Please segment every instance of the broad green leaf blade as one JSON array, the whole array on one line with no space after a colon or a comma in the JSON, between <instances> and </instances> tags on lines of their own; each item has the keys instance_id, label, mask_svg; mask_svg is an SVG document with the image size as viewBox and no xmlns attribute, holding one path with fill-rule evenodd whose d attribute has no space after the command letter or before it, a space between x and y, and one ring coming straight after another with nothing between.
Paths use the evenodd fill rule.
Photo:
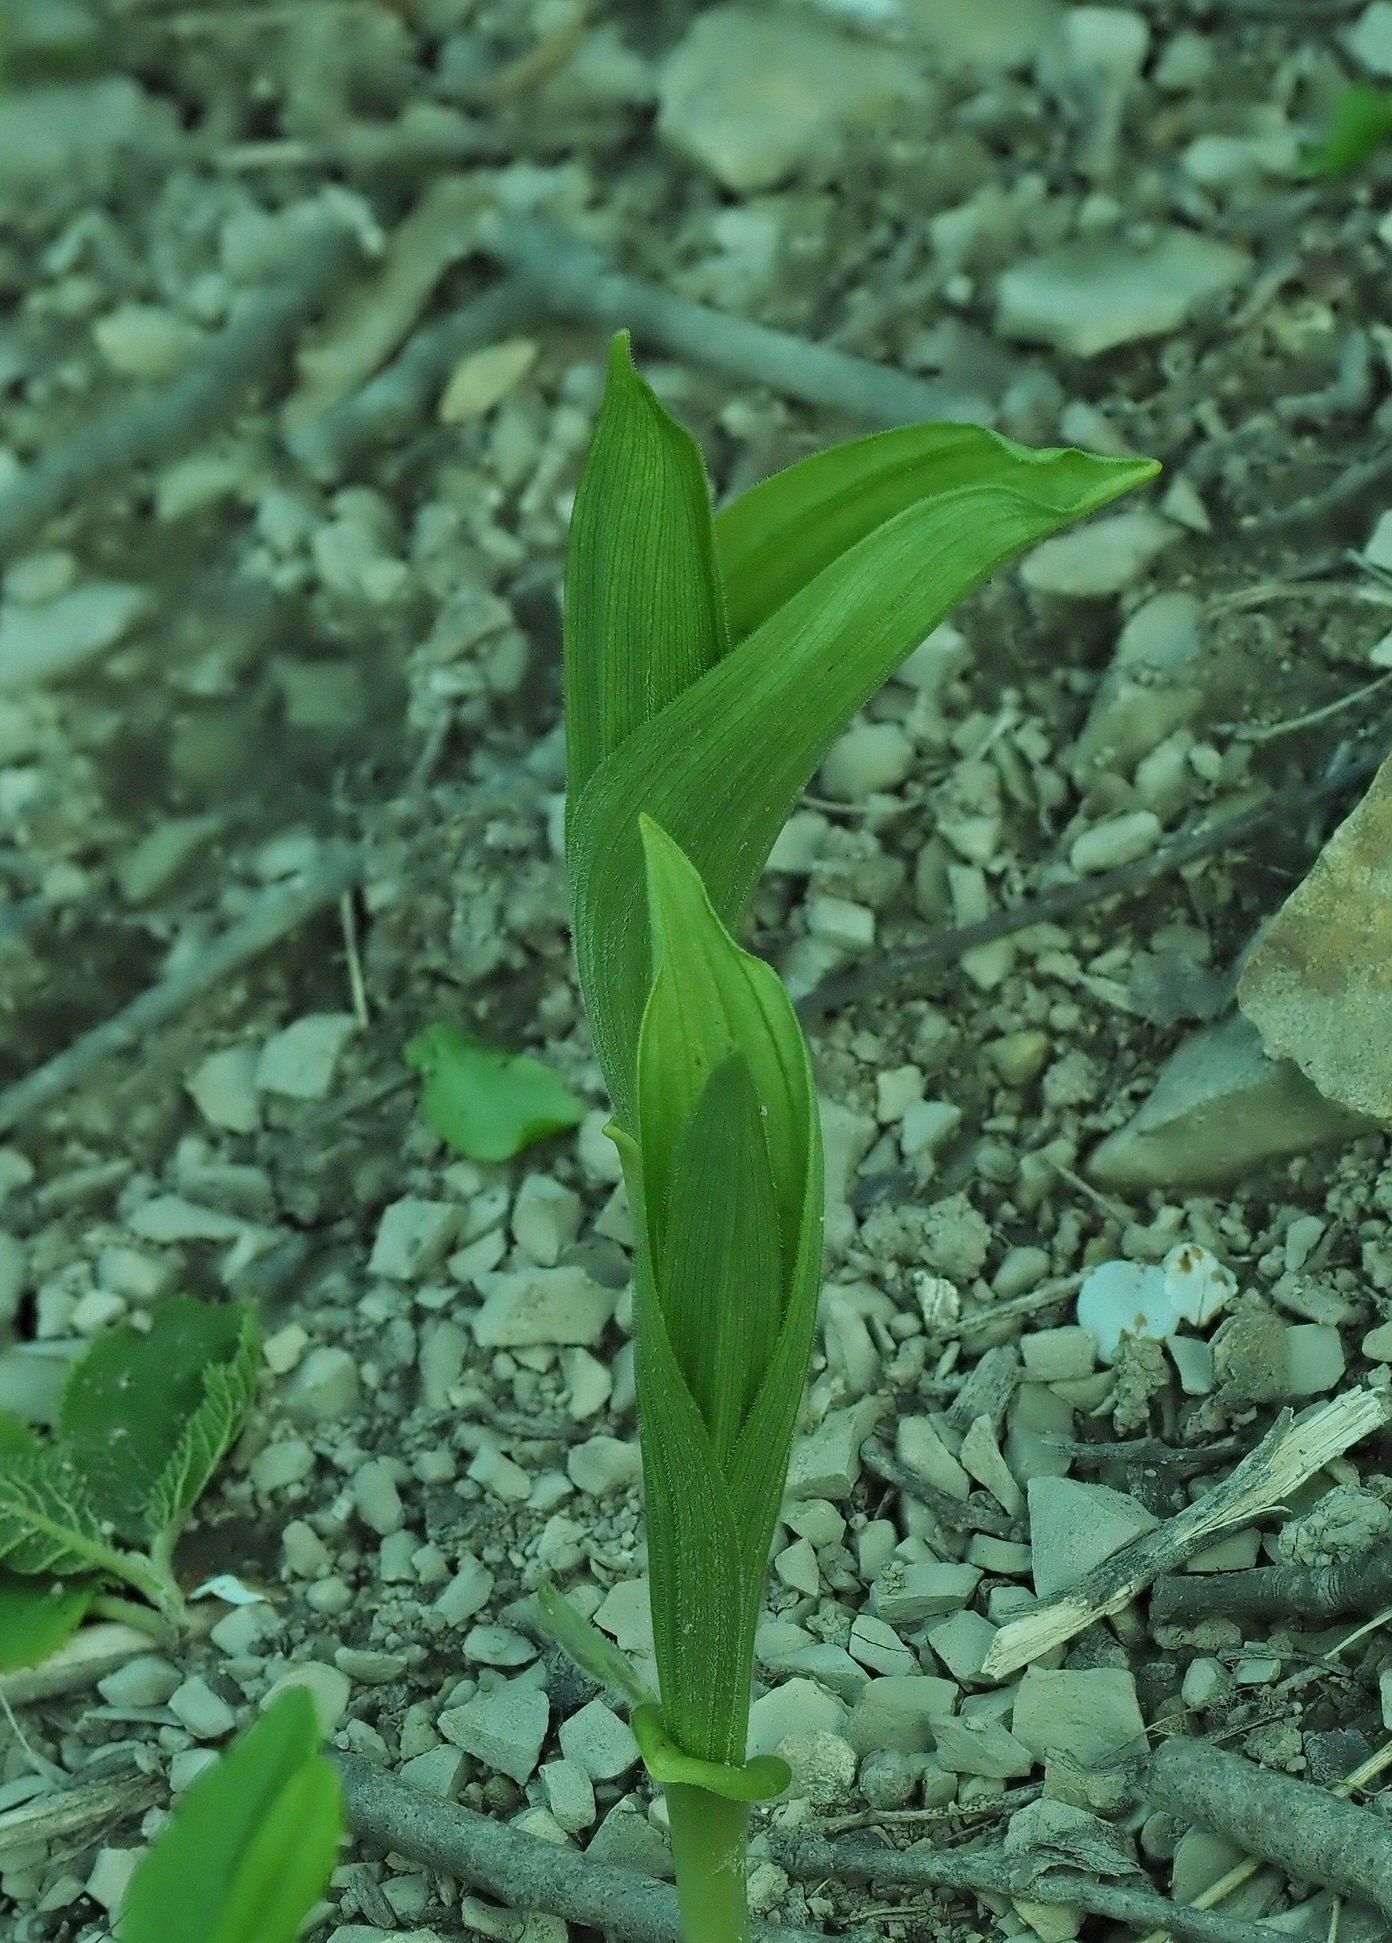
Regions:
<instances>
[{"instance_id":1,"label":"broad green leaf blade","mask_svg":"<svg viewBox=\"0 0 1392 1943\"><path fill-rule=\"evenodd\" d=\"M424 1075L419 1111L428 1126L455 1151L474 1161L499 1162L510 1158L534 1142L579 1125L588 1109L550 1066L526 1053L515 1054L488 1048L454 1025L441 1021L422 1030L405 1048L407 1063Z\"/></svg>"},{"instance_id":2,"label":"broad green leaf blade","mask_svg":"<svg viewBox=\"0 0 1392 1943\"><path fill-rule=\"evenodd\" d=\"M242 1307L235 1353L227 1360L207 1365L203 1373L204 1397L187 1421L178 1442L153 1485L146 1511L147 1530L167 1540L176 1534L209 1481L220 1460L241 1431L255 1397L259 1372L260 1334L250 1305Z\"/></svg>"},{"instance_id":3,"label":"broad green leaf blade","mask_svg":"<svg viewBox=\"0 0 1392 1943\"><path fill-rule=\"evenodd\" d=\"M29 1425L9 1411L0 1410L0 1462L9 1455L36 1452L40 1447L40 1441Z\"/></svg>"},{"instance_id":4,"label":"broad green leaf blade","mask_svg":"<svg viewBox=\"0 0 1392 1943\"><path fill-rule=\"evenodd\" d=\"M25 1575L50 1574L65 1578L119 1568L88 1495L85 1478L57 1450L48 1447L33 1453L7 1456L0 1460L0 1556L11 1570Z\"/></svg>"},{"instance_id":5,"label":"broad green leaf blade","mask_svg":"<svg viewBox=\"0 0 1392 1943\"><path fill-rule=\"evenodd\" d=\"M37 1665L59 1649L80 1624L101 1584L100 1579L55 1581L17 1575L0 1569L0 1673Z\"/></svg>"},{"instance_id":6,"label":"broad green leaf blade","mask_svg":"<svg viewBox=\"0 0 1392 1943\"><path fill-rule=\"evenodd\" d=\"M251 1728L238 1737L217 1763L199 1775L174 1810L170 1822L135 1871L121 1912L120 1943L290 1943L304 1914L320 1892L333 1864L337 1837L337 1777L318 1751L318 1720L312 1699L303 1688L283 1692ZM232 1915L244 1925L233 1932L224 1926ZM302 1832L295 1817L303 1811L309 1820ZM333 1809L331 1833L325 1806Z\"/></svg>"},{"instance_id":7,"label":"broad green leaf blade","mask_svg":"<svg viewBox=\"0 0 1392 1943\"><path fill-rule=\"evenodd\" d=\"M751 1600L728 1493L703 1422L672 1353L653 1283L648 1251L640 1246L635 1255L635 1374L639 1409L654 1641L665 1715L680 1746L696 1757L732 1766L744 1758L749 1698L749 1675L758 1598ZM616 1134L636 1228L646 1225L642 1171L635 1144L621 1132Z\"/></svg>"},{"instance_id":8,"label":"broad green leaf blade","mask_svg":"<svg viewBox=\"0 0 1392 1943\"><path fill-rule=\"evenodd\" d=\"M699 449L689 434L668 415L632 365L626 331L612 339L604 400L577 489L570 527L565 578L565 706L568 796L574 802L598 765L637 727L698 678L723 652L727 638L715 562L709 491Z\"/></svg>"},{"instance_id":9,"label":"broad green leaf blade","mask_svg":"<svg viewBox=\"0 0 1392 1943\"><path fill-rule=\"evenodd\" d=\"M978 428L951 428L975 450L955 453L949 489L931 491L866 535L818 573L600 766L572 809L567 851L581 981L598 1056L621 1124L633 1125L634 1049L650 975L637 818L644 811L665 830L700 872L722 921L735 932L775 838L830 744L856 711L962 596L1004 561L1152 475L1151 462L1107 460L1076 452L1034 452Z\"/></svg>"},{"instance_id":10,"label":"broad green leaf blade","mask_svg":"<svg viewBox=\"0 0 1392 1943\"><path fill-rule=\"evenodd\" d=\"M548 1580L542 1580L536 1594L543 1629L580 1669L605 1688L623 1693L634 1706L650 1703L653 1697L627 1656L587 1618Z\"/></svg>"},{"instance_id":11,"label":"broad green leaf blade","mask_svg":"<svg viewBox=\"0 0 1392 1943\"><path fill-rule=\"evenodd\" d=\"M694 869L666 833L645 818L641 830L656 963L638 1049L638 1143L618 1135L639 1244L635 1257L636 1356L654 1625L665 1717L685 1753L729 1766L743 1760L753 1634L812 1333L821 1249L821 1147L807 1047L786 992L771 968L740 949L724 930ZM652 1280L651 1261L675 1262L674 1216L700 1191L695 1182L676 1188L680 1175L708 1153L708 1133L691 1133L713 1075L731 1068L752 1081L768 1171L753 1204L777 1250L778 1290L741 1288L734 1262L725 1284L707 1286L704 1316L694 1283L674 1331ZM730 1432L716 1445L680 1350L687 1349L700 1383L700 1355L726 1360L726 1382L739 1398L738 1440L728 1474L721 1462ZM749 1172L731 1171L729 1152L724 1180L712 1184L737 1227L746 1216L734 1209L749 1185ZM757 1477L746 1478L741 1467L756 1423L762 1430ZM732 1375L741 1329L749 1357L741 1379ZM683 1219L682 1246L697 1245L694 1211ZM775 1310L755 1323L748 1308L756 1298ZM726 1106L740 1111L738 1083Z\"/></svg>"},{"instance_id":12,"label":"broad green leaf blade","mask_svg":"<svg viewBox=\"0 0 1392 1943\"><path fill-rule=\"evenodd\" d=\"M142 1543L165 1526L150 1524L151 1503L184 1446L187 1431L209 1397L209 1378L222 1365L238 1365L247 1355L247 1311L240 1305L211 1305L183 1296L168 1299L156 1309L147 1333L125 1325L96 1340L75 1368L64 1391L58 1425L65 1449L82 1471L96 1513L126 1539Z\"/></svg>"},{"instance_id":13,"label":"broad green leaf blade","mask_svg":"<svg viewBox=\"0 0 1392 1943\"><path fill-rule=\"evenodd\" d=\"M715 1068L678 1140L667 1187L657 1277L660 1302L674 1354L709 1431L715 1460L724 1468L758 1394L779 1336L783 1310L783 1269L773 1171L758 1102L746 1060L736 1052Z\"/></svg>"},{"instance_id":14,"label":"broad green leaf blade","mask_svg":"<svg viewBox=\"0 0 1392 1943\"><path fill-rule=\"evenodd\" d=\"M291 1777L250 1839L209 1943L294 1943L305 1915L322 1894L336 1861L342 1834L339 1784L336 1772L326 1759L316 1758Z\"/></svg>"},{"instance_id":15,"label":"broad green leaf blade","mask_svg":"<svg viewBox=\"0 0 1392 1943\"><path fill-rule=\"evenodd\" d=\"M715 520L716 547L733 641L740 641L856 543L926 497L981 485L983 435L980 427L954 423L924 423L882 432L814 453L763 480L721 510ZM999 439L1020 465L1047 467L1057 474L1073 460L1082 492L1093 492L1098 464L1127 475L1116 491L1125 491L1157 469L1152 462L1106 459L1068 449L1024 447ZM1061 477L1050 490L1057 496Z\"/></svg>"},{"instance_id":16,"label":"broad green leaf blade","mask_svg":"<svg viewBox=\"0 0 1392 1943\"><path fill-rule=\"evenodd\" d=\"M792 1781L790 1765L779 1756L758 1756L734 1768L697 1759L685 1754L666 1731L660 1709L652 1704L636 1707L632 1716L632 1728L649 1774L662 1785L674 1784L700 1787L730 1800L749 1802L768 1799L783 1793Z\"/></svg>"}]
</instances>

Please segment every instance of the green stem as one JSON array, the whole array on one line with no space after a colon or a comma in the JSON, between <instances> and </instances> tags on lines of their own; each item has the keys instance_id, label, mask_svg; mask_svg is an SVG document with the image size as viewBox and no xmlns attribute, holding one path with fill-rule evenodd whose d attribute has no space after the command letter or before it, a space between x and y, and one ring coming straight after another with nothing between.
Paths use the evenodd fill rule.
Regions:
<instances>
[{"instance_id":1,"label":"green stem","mask_svg":"<svg viewBox=\"0 0 1392 1943\"><path fill-rule=\"evenodd\" d=\"M696 1786L668 1783L664 1790L672 1839L684 1943L749 1943L750 1933L746 1887L746 1845L749 1805L725 1799Z\"/></svg>"},{"instance_id":2,"label":"green stem","mask_svg":"<svg viewBox=\"0 0 1392 1943\"><path fill-rule=\"evenodd\" d=\"M150 1634L153 1640L164 1645L172 1644L177 1635L167 1618L147 1605L143 1606L115 1595L103 1594L94 1599L90 1608L92 1614L126 1624Z\"/></svg>"}]
</instances>

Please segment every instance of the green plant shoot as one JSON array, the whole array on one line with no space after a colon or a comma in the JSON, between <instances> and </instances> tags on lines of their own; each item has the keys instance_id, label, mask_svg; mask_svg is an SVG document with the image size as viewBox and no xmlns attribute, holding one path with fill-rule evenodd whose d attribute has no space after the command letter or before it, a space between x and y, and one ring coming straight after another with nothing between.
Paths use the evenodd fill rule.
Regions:
<instances>
[{"instance_id":1,"label":"green plant shoot","mask_svg":"<svg viewBox=\"0 0 1392 1943\"><path fill-rule=\"evenodd\" d=\"M743 1943L749 1932L744 1880L747 1804L787 1785L783 1762L745 1759L754 1629L810 1351L821 1268L823 1195L820 1129L808 1051L789 999L773 970L737 944L747 905L777 834L838 733L959 598L1012 555L1153 476L1153 462L1024 448L976 426L920 425L861 439L800 461L713 514L699 450L637 374L623 333L612 344L604 400L576 493L566 574L567 861L580 983L605 1079L634 1222L636 1367L660 1707L630 1689L639 1747L666 1793L687 1943Z\"/></svg>"},{"instance_id":2,"label":"green plant shoot","mask_svg":"<svg viewBox=\"0 0 1392 1943\"><path fill-rule=\"evenodd\" d=\"M1369 159L1392 137L1392 91L1357 83L1344 90L1334 102L1326 128L1319 142L1303 151L1300 158L1301 174L1334 180L1351 173Z\"/></svg>"},{"instance_id":3,"label":"green plant shoot","mask_svg":"<svg viewBox=\"0 0 1392 1943\"><path fill-rule=\"evenodd\" d=\"M488 1047L451 1022L435 1022L413 1038L405 1047L406 1062L423 1075L420 1112L427 1125L453 1150L474 1161L497 1162L509 1159L532 1143L578 1125L588 1109L549 1065L529 1054L507 1052Z\"/></svg>"},{"instance_id":4,"label":"green plant shoot","mask_svg":"<svg viewBox=\"0 0 1392 1943\"><path fill-rule=\"evenodd\" d=\"M10 1414L0 1412L0 1654L0 1668L31 1664L61 1644L90 1607L158 1632L182 1628L186 1608L173 1564L174 1547L190 1511L245 1421L256 1387L259 1341L252 1310L247 1305L211 1305L176 1296L157 1307L147 1331L126 1324L98 1338L75 1366L64 1391L54 1438L43 1438ZM110 1596L113 1584L138 1593L145 1604Z\"/></svg>"},{"instance_id":5,"label":"green plant shoot","mask_svg":"<svg viewBox=\"0 0 1392 1943\"><path fill-rule=\"evenodd\" d=\"M224 1755L196 1778L133 1876L120 1912L119 1943L293 1943L306 1914L320 1896L336 1859L341 1830L337 1774L319 1751L320 1730L314 1703L305 1688L283 1691L255 1724L238 1736Z\"/></svg>"}]
</instances>

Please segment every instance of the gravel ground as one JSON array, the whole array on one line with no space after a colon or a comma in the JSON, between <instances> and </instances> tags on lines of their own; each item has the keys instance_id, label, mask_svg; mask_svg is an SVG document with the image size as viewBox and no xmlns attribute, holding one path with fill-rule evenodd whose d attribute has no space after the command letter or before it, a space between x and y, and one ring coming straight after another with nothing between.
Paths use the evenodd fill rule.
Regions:
<instances>
[{"instance_id":1,"label":"gravel ground","mask_svg":"<svg viewBox=\"0 0 1392 1943\"><path fill-rule=\"evenodd\" d=\"M517 285L477 310L539 221L646 286L787 335L722 337L659 303L636 345L644 372L703 443L718 501L824 444L896 419L843 365L811 382L791 338L897 371L1018 439L1161 458L1157 484L982 586L869 705L816 778L756 895L752 936L806 1007L825 1112L831 1182L823 1317L759 1648L756 1742L793 1760L794 1794L757 1819L751 1896L762 1916L834 1936L856 1921L901 1942L1028 1931L1054 1943L1103 1921L1024 1900L797 1876L774 1858L788 1833L877 1827L886 1843L995 1837L1035 1784L1100 1814L1158 1889L1189 1900L1235 1853L1098 1775L1178 1729L1330 1786L1381 1744L1392 1652L1373 1606L1157 1616L1135 1602L1003 1680L980 1671L998 1628L1195 1497L1263 1435L1281 1409L1387 1383L1392 1356L1392 1119L1262 1059L1233 999L1236 969L1389 748L1392 162L1319 182L1298 165L1348 83L1392 75L1392 7L1183 0L1072 10L1048 0L814 0L697 10L682 0L332 0L177 7L155 0L10 0L10 86L0 101L0 1083L0 1403L42 1422L81 1343L174 1289L259 1302L268 1341L262 1399L180 1553L185 1584L232 1572L267 1596L242 1609L205 1599L199 1637L87 1687L31 1700L0 1733L0 1919L16 1943L96 1943L169 1799L292 1667L317 1686L340 1748L551 1841L662 1874L666 1838L627 1729L538 1632L534 1588L550 1574L631 1653L647 1652L624 1209L570 960L560 834L559 593L566 519L614 321L590 269L568 298ZM581 1129L498 1166L459 1160L419 1120L403 1045L438 1019L547 1059L593 1110ZM1197 1561L1199 1572L1368 1558L1392 1529L1392 1462L1374 1435ZM521 1924L466 1883L364 1844L348 1850L308 1936L520 1936ZM1077 1290L1099 1264L1143 1307L1184 1244L1212 1305L1115 1350ZM1325 1936L1330 1899L1266 1871L1224 1907ZM36 1840L57 1771L108 1790L89 1820ZM1335 1021L1392 1101L1384 1009ZM35 1087L18 1084L155 988L164 996ZM1238 839L1158 870L1167 843L1249 814ZM1020 906L1031 921L942 950L940 935ZM1312 990L1351 963L1333 926L1313 953ZM1387 1923L1354 1902L1339 1934L1371 1943ZM529 1943L598 1934L536 1917ZM858 998L830 1006L816 988L856 975Z\"/></svg>"}]
</instances>

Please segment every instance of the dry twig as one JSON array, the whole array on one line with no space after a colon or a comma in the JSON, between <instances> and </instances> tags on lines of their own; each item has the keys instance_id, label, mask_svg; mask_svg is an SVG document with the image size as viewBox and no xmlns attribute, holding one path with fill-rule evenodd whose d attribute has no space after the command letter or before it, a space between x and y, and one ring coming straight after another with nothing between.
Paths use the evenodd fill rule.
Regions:
<instances>
[{"instance_id":1,"label":"dry twig","mask_svg":"<svg viewBox=\"0 0 1392 1943\"><path fill-rule=\"evenodd\" d=\"M620 1943L682 1943L677 1897L673 1887L628 1870L600 1863L450 1802L419 1793L361 1757L336 1753L330 1755L339 1771L345 1820L354 1835L476 1885L515 1909L559 1915L566 1920L606 1932ZM806 1931L762 1926L756 1933L757 1943L819 1943Z\"/></svg>"},{"instance_id":2,"label":"dry twig","mask_svg":"<svg viewBox=\"0 0 1392 1943\"><path fill-rule=\"evenodd\" d=\"M359 854L342 850L332 853L303 878L269 894L179 970L150 987L113 1016L102 1022L44 1064L0 1093L0 1130L8 1130L68 1091L108 1056L134 1048L149 1031L181 1013L188 1005L255 958L323 907L332 905L360 880L363 865Z\"/></svg>"},{"instance_id":3,"label":"dry twig","mask_svg":"<svg viewBox=\"0 0 1392 1943\"><path fill-rule=\"evenodd\" d=\"M1154 1805L1187 1821L1195 1821L1283 1869L1288 1875L1372 1902L1392 1916L1392 1845L1385 1820L1327 1791L1198 1740L1176 1737L1157 1749L1149 1764L1147 1792Z\"/></svg>"},{"instance_id":4,"label":"dry twig","mask_svg":"<svg viewBox=\"0 0 1392 1943\"><path fill-rule=\"evenodd\" d=\"M1027 1536L1026 1528L981 1492L975 1492L965 1501L954 1498L923 1480L901 1463L885 1445L872 1437L861 1445L861 1460L875 1476L925 1505L945 1527L953 1531L982 1532L1007 1540L1023 1541Z\"/></svg>"},{"instance_id":5,"label":"dry twig","mask_svg":"<svg viewBox=\"0 0 1392 1943\"><path fill-rule=\"evenodd\" d=\"M99 419L51 449L0 495L0 553L16 550L48 518L93 484L183 451L227 419L252 381L272 365L298 329L346 276L357 258L356 244L346 228L327 227L298 252L294 273L247 306L190 369L154 398Z\"/></svg>"},{"instance_id":6,"label":"dry twig","mask_svg":"<svg viewBox=\"0 0 1392 1943\"><path fill-rule=\"evenodd\" d=\"M1392 1547L1385 1547L1355 1559L1325 1567L1282 1565L1241 1571L1165 1579L1155 1586L1150 1613L1152 1625L1187 1625L1212 1614L1237 1613L1255 1619L1295 1614L1322 1617L1369 1611L1392 1600Z\"/></svg>"},{"instance_id":7,"label":"dry twig","mask_svg":"<svg viewBox=\"0 0 1392 1943\"><path fill-rule=\"evenodd\" d=\"M1284 1411L1259 1445L1222 1481L1203 1497L1099 1566L1063 1595L1000 1630L981 1671L989 1678L1001 1679L1123 1607L1148 1586L1225 1531L1245 1523L1284 1502L1309 1477L1356 1442L1392 1421L1392 1400L1385 1392L1355 1387L1296 1422Z\"/></svg>"},{"instance_id":8,"label":"dry twig","mask_svg":"<svg viewBox=\"0 0 1392 1943\"><path fill-rule=\"evenodd\" d=\"M1066 1869L1046 1869L1030 1876L1019 1871L1020 1858L1008 1858L1000 1847L949 1854L923 1846L904 1851L874 1848L864 1843L830 1842L810 1838L774 1837L774 1850L784 1867L803 1879L835 1877L970 1891L1057 1905L1073 1905L1138 1927L1163 1921L1174 1933L1194 1943L1270 1943L1270 1932L1248 1923L1175 1904L1149 1890L1109 1883Z\"/></svg>"}]
</instances>

